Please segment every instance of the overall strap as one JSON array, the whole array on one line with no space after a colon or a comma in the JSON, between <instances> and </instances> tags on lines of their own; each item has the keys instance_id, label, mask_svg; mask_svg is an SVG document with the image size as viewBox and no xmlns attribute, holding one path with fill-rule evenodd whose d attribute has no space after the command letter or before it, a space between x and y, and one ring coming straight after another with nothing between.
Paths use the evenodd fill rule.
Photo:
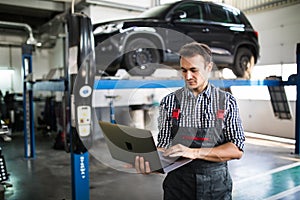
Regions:
<instances>
[{"instance_id":1,"label":"overall strap","mask_svg":"<svg viewBox=\"0 0 300 200\"><path fill-rule=\"evenodd\" d=\"M171 122L171 138L174 138L179 128L180 118L181 112L180 108L181 110L182 91L183 93L182 89L181 89L174 91L174 106L172 111ZM217 110L215 111L216 113L217 123L221 123L218 125L221 125L224 119L225 106L226 92L216 88L217 102Z\"/></svg>"},{"instance_id":2,"label":"overall strap","mask_svg":"<svg viewBox=\"0 0 300 200\"><path fill-rule=\"evenodd\" d=\"M171 138L174 138L179 128L180 118L181 112L180 108L181 109L182 90L183 89L179 89L174 92L174 106L172 111L171 122Z\"/></svg>"},{"instance_id":3,"label":"overall strap","mask_svg":"<svg viewBox=\"0 0 300 200\"><path fill-rule=\"evenodd\" d=\"M224 118L225 106L226 92L217 88L216 91L218 93L216 93L218 101L217 104L217 108L216 115L217 119L222 119L219 121L223 121Z\"/></svg>"}]
</instances>

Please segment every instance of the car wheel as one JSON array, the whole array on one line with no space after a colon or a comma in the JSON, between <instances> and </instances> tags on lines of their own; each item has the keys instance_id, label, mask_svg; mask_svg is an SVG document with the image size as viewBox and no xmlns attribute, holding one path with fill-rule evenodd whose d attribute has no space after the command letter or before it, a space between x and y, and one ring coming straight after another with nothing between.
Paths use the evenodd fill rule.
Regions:
<instances>
[{"instance_id":1,"label":"car wheel","mask_svg":"<svg viewBox=\"0 0 300 200\"><path fill-rule=\"evenodd\" d=\"M153 74L157 67L157 63L161 62L160 61L160 56L159 51L156 46L153 42L147 39L141 38L137 38L128 42L126 46L126 52L128 52L124 55L123 66L127 71L130 75L139 76L148 76L152 74Z\"/></svg>"},{"instance_id":2,"label":"car wheel","mask_svg":"<svg viewBox=\"0 0 300 200\"><path fill-rule=\"evenodd\" d=\"M254 56L252 52L249 49L245 48L239 48L237 54L235 58L235 64L233 68L232 69L233 73L239 78L251 79L251 73L254 66Z\"/></svg>"}]
</instances>

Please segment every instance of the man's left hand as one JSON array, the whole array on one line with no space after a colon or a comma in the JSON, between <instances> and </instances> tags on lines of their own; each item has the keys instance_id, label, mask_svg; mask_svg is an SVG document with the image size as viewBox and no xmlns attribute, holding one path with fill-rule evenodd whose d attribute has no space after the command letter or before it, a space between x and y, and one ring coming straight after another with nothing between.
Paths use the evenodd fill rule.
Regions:
<instances>
[{"instance_id":1,"label":"man's left hand","mask_svg":"<svg viewBox=\"0 0 300 200\"><path fill-rule=\"evenodd\" d=\"M194 149L190 148L187 147L181 144L176 144L178 145L175 145L165 150L164 154L163 154L164 156L175 157L183 157L193 159L197 158L196 157Z\"/></svg>"}]
</instances>

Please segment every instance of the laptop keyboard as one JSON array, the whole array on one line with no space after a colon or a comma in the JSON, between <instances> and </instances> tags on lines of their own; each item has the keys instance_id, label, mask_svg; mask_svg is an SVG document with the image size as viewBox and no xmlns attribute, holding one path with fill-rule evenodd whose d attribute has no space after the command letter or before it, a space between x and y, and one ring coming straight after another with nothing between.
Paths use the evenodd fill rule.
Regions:
<instances>
[{"instance_id":1,"label":"laptop keyboard","mask_svg":"<svg viewBox=\"0 0 300 200\"><path fill-rule=\"evenodd\" d=\"M172 156L172 158L165 156L163 156L163 152L162 151L158 151L158 153L162 166L165 167L170 165L174 163L178 158L173 158Z\"/></svg>"}]
</instances>

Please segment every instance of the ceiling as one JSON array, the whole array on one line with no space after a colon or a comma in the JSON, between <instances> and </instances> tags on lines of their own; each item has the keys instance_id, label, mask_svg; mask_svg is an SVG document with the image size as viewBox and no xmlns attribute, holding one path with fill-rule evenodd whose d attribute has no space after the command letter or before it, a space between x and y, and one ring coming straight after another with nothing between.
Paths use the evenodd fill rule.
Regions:
<instances>
[{"instance_id":1,"label":"ceiling","mask_svg":"<svg viewBox=\"0 0 300 200\"><path fill-rule=\"evenodd\" d=\"M32 34L40 40L42 36L48 38L43 40L49 40L50 37L52 41L56 39L52 35L57 35L58 29L57 27L62 25L61 21L57 20L64 13L68 12L70 9L72 0L0 0L0 28L1 36L6 36L0 38L0 46L14 45L19 46L18 41L16 44L10 40L7 42L7 36L11 36L15 35L23 38L21 43L27 39L28 35L27 33L32 32ZM83 5L81 0L75 0L75 7L76 11L79 7L82 9ZM47 46L51 47L53 42ZM42 35L46 34L47 36Z\"/></svg>"},{"instance_id":2,"label":"ceiling","mask_svg":"<svg viewBox=\"0 0 300 200\"><path fill-rule=\"evenodd\" d=\"M126 4L113 2L106 0L0 0L0 46L19 46L20 42L14 43L11 40L7 41L7 36L11 36L15 35L23 38L21 42L22 44L27 39L28 35L26 32L32 32L35 38L39 40L44 45L42 46L52 47L53 43L63 30L62 23L63 17L65 13L69 13L73 2L75 12L81 11L89 5L94 5L118 8L119 9L136 10L140 10L142 7L134 6L127 6Z\"/></svg>"},{"instance_id":3,"label":"ceiling","mask_svg":"<svg viewBox=\"0 0 300 200\"><path fill-rule=\"evenodd\" d=\"M36 31L40 27L48 22L52 19L57 15L63 13L70 4L70 1L65 1L43 0L0 0L0 17L1 21L11 22L24 23L29 25L32 29Z\"/></svg>"},{"instance_id":4,"label":"ceiling","mask_svg":"<svg viewBox=\"0 0 300 200\"><path fill-rule=\"evenodd\" d=\"M23 23L28 24L34 31L38 31L40 27L44 25L60 14L69 11L73 0L0 0L0 21L12 22ZM136 10L143 11L145 8L137 6L127 5L126 7L126 3L119 3L113 2L106 0L74 0L75 7L75 11L80 11L84 8L92 4L95 5L109 7L113 7L121 9Z\"/></svg>"}]
</instances>

